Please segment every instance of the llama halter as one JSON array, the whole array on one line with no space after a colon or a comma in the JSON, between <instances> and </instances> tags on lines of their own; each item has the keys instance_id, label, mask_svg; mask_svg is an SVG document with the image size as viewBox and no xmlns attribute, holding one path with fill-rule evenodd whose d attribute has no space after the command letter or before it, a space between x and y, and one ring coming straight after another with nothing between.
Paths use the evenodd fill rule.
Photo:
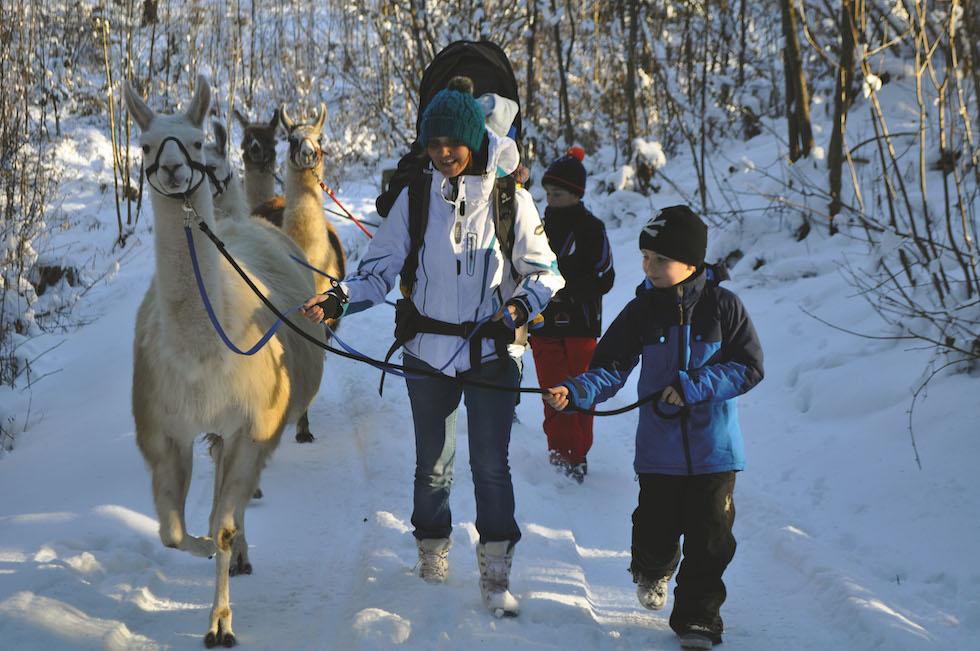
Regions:
<instances>
[{"instance_id":1,"label":"llama halter","mask_svg":"<svg viewBox=\"0 0 980 651\"><path fill-rule=\"evenodd\" d=\"M223 179L218 179L215 173L218 168L214 165L205 165L205 171L213 186L214 186L214 190L212 193L212 198L215 199L225 192L233 178L234 172L230 170L226 177Z\"/></svg>"},{"instance_id":2,"label":"llama halter","mask_svg":"<svg viewBox=\"0 0 980 651\"><path fill-rule=\"evenodd\" d=\"M194 160L181 141L173 136L168 136L158 145L157 153L153 163L144 170L147 182L158 194L172 198L186 198L193 194L210 174L206 166ZM184 156L186 164L192 171L188 179L188 189L178 192L168 192L156 186L151 179L151 175L155 175L160 166L160 159L167 141L173 141ZM194 171L200 173L200 178L194 183Z\"/></svg>"}]
</instances>

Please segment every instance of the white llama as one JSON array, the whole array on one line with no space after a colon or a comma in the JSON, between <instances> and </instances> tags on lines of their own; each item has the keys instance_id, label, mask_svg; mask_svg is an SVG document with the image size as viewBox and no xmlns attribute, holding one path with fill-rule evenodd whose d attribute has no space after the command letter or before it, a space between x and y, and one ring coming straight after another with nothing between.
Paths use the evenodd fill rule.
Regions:
<instances>
[{"instance_id":1,"label":"white llama","mask_svg":"<svg viewBox=\"0 0 980 651\"><path fill-rule=\"evenodd\" d=\"M225 241L227 248L274 304L287 308L298 305L314 291L310 273L291 261L289 254L303 255L299 248L288 242L275 228L255 220L226 220L216 223L204 173L203 124L211 98L208 81L199 76L194 97L184 115L159 115L149 108L129 84L124 88L127 107L142 132L140 141L146 161L153 208L156 272L137 315L134 349L133 404L137 442L152 475L152 490L163 544L201 556L216 556L216 588L205 645L234 645L229 590L229 573L250 571L244 528L244 509L258 483L261 470L278 443L284 427L305 412L320 386L323 352L284 326L255 356L240 356L227 349L214 331L199 297L184 230L186 204ZM204 235L192 228L201 274L216 314L231 340L245 347L258 340L275 319ZM187 534L183 510L191 478L193 442L201 432L218 432L213 506L209 523L209 536L200 538ZM296 318L308 334L322 339L322 329Z\"/></svg>"}]
</instances>

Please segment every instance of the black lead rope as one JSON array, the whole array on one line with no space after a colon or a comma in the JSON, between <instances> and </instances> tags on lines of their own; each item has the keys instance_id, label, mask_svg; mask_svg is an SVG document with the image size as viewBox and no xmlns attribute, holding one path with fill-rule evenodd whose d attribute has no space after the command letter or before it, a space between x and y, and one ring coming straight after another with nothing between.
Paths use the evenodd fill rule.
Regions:
<instances>
[{"instance_id":1,"label":"black lead rope","mask_svg":"<svg viewBox=\"0 0 980 651\"><path fill-rule=\"evenodd\" d=\"M314 345L341 357L368 364L379 369L448 380L475 387L512 393L545 394L547 390L535 387L510 387L459 377L452 378L443 374L425 369L411 368L390 362L377 360L335 348L311 335L295 324L269 300L253 282L227 250L224 244L214 233L204 221L198 221L198 227L215 245L224 258L228 261L253 292L269 310L289 328ZM656 392L621 408L610 410L599 410L585 409L570 405L569 408L580 413L596 416L612 416L628 412L657 399L661 392ZM676 414L660 416L669 419L676 418L686 413L687 407L683 407ZM655 402L654 410L661 415Z\"/></svg>"}]
</instances>

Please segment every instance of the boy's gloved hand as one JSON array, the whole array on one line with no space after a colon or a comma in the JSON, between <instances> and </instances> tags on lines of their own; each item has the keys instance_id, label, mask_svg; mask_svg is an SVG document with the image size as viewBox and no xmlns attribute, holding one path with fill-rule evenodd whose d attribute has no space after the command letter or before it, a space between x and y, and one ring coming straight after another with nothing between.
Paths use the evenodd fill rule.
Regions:
<instances>
[{"instance_id":1,"label":"boy's gloved hand","mask_svg":"<svg viewBox=\"0 0 980 651\"><path fill-rule=\"evenodd\" d=\"M568 398L569 392L568 386L559 386L547 389L547 393L542 394L543 400L551 407L557 411L562 411L569 406L569 402Z\"/></svg>"},{"instance_id":2,"label":"boy's gloved hand","mask_svg":"<svg viewBox=\"0 0 980 651\"><path fill-rule=\"evenodd\" d=\"M673 386L667 386L662 393L660 399L661 401L671 405L681 407L685 406L685 402L682 394Z\"/></svg>"},{"instance_id":3,"label":"boy's gloved hand","mask_svg":"<svg viewBox=\"0 0 980 651\"><path fill-rule=\"evenodd\" d=\"M324 293L313 296L304 303L301 310L304 316L314 323L319 323L325 320L339 318L343 313L344 307L348 301L347 295L338 284Z\"/></svg>"}]
</instances>

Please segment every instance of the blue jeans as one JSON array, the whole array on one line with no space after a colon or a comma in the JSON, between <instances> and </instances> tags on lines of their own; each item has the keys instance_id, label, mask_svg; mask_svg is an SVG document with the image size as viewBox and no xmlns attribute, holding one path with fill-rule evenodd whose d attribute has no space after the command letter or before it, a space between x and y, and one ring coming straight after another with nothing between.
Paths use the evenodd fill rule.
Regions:
<instances>
[{"instance_id":1,"label":"blue jeans","mask_svg":"<svg viewBox=\"0 0 980 651\"><path fill-rule=\"evenodd\" d=\"M453 476L456 418L460 397L464 398L467 411L470 461L476 504L476 527L482 543L505 541L517 542L522 535L514 517L515 501L508 459L508 452L515 402L515 393L462 385L451 380L422 376L406 379L414 423L416 444L416 463L412 522L416 539L449 538L452 528L449 498ZM487 361L478 369L465 372L460 377L515 388L519 386L519 369L516 360L509 358ZM413 356L405 355L405 367L435 371L432 367Z\"/></svg>"}]
</instances>

